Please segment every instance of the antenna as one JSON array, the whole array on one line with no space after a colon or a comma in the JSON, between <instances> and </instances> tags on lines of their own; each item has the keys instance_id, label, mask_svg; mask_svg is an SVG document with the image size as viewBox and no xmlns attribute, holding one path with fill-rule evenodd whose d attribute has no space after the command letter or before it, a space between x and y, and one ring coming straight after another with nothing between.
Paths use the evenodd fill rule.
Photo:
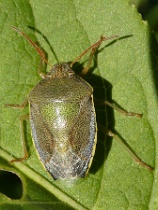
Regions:
<instances>
[{"instance_id":1,"label":"antenna","mask_svg":"<svg viewBox=\"0 0 158 210\"><path fill-rule=\"evenodd\" d=\"M34 42L24 33L14 26L11 26L12 29L16 31L28 40L29 43L34 47L41 57L43 61L47 64L52 68L52 66L48 61L45 56L44 52L34 43L36 42Z\"/></svg>"}]
</instances>

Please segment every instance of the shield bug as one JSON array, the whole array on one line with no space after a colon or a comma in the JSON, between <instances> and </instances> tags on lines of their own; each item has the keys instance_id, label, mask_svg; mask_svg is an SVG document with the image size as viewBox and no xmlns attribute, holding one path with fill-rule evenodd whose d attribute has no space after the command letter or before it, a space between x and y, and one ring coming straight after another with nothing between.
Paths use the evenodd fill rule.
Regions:
<instances>
[{"instance_id":1,"label":"shield bug","mask_svg":"<svg viewBox=\"0 0 158 210\"><path fill-rule=\"evenodd\" d=\"M95 151L97 140L97 130L96 115L93 100L93 89L87 82L74 72L71 68L75 62L77 62L83 55L89 51L91 51L87 66L83 69L82 74L85 75L89 70L93 56L97 49L103 41L110 39L117 38L117 36L107 37L101 37L98 42L95 43L85 50L73 63L69 64L65 62L56 64L52 67L47 60L43 52L29 37L14 26L12 28L18 32L27 39L40 55L44 62L45 62L51 67L51 71L45 75L41 74L43 79L31 90L26 101L22 105L8 104L6 106L10 106L22 108L29 102L30 110L30 120L32 135L36 149L43 164L47 170L52 176L55 179L75 179L79 177L85 177L88 172L92 162ZM141 117L141 114L124 111L105 101L104 104L108 105L124 113L125 115ZM133 152L126 149L135 160L151 171L153 168L149 166L138 158ZM117 135L110 131L106 130L107 135L111 136L120 141L120 139ZM21 161L27 157L26 149L24 148L25 156L22 158L11 161ZM23 135L23 142L25 140Z\"/></svg>"}]
</instances>

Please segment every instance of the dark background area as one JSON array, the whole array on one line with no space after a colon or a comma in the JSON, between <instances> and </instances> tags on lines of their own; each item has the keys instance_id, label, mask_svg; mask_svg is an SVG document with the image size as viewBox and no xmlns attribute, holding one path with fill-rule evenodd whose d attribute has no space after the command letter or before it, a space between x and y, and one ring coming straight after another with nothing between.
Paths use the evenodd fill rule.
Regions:
<instances>
[{"instance_id":1,"label":"dark background area","mask_svg":"<svg viewBox=\"0 0 158 210\"><path fill-rule=\"evenodd\" d=\"M158 0L129 0L130 3L136 6L136 7L138 11L142 16L142 18L148 22L151 28L151 29L155 34L157 40L158 42Z\"/></svg>"}]
</instances>

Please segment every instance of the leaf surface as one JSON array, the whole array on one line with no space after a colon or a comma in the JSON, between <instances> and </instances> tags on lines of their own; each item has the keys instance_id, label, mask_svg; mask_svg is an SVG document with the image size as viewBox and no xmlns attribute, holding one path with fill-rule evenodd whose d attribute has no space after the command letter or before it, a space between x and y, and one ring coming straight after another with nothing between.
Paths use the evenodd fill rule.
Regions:
<instances>
[{"instance_id":1,"label":"leaf surface","mask_svg":"<svg viewBox=\"0 0 158 210\"><path fill-rule=\"evenodd\" d=\"M14 25L26 33L30 38L39 43L40 47L47 53L49 62L53 65L57 62L52 51L56 54L59 62L72 61L101 36L120 35L118 41L109 41L102 44L97 55L97 64L93 72L95 82L89 82L96 85L98 77L102 79L102 84L105 88L104 92L109 98L110 82L112 86L112 98L125 109L143 114L143 119L122 116L120 113L114 112L114 117L108 120L109 125L114 124L116 130L129 144L139 157L156 169L155 162L157 155L158 123L157 78L157 69L156 60L158 55L156 42L146 22L143 22L136 9L128 4L126 0L115 1L111 0L101 1L81 1L77 0L71 1L56 1L52 0L47 2L34 0L29 1L1 1L0 3L1 12L0 16L1 54L0 60L1 64L0 81L1 92L0 96L1 106L0 166L1 170L13 171L21 178L23 185L23 197L18 200L11 200L3 194L0 198L3 209L11 209L16 203L16 209L20 209L21 207L39 209L112 209L158 209L157 171L150 172L135 163L131 158L116 141L106 138L99 132L96 152L91 169L87 177L77 184L68 187L65 183L54 181L44 169L39 159L31 139L30 129L28 122L26 134L29 157L25 162L12 164L8 162L15 157L21 157L23 153L20 139L19 126L19 117L29 112L27 107L22 110L4 108L4 104L11 103L22 103L26 98L28 93L40 80L38 73L40 59L38 55L25 39L10 29L10 25ZM81 59L82 64L88 59L88 54ZM98 121L103 120L98 113Z\"/></svg>"}]
</instances>

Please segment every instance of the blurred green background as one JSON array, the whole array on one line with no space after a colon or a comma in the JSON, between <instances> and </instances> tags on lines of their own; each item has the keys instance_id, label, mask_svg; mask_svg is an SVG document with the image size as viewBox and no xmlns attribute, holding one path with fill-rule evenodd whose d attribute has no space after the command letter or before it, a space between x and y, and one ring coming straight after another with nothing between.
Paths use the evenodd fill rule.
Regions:
<instances>
[{"instance_id":1,"label":"blurred green background","mask_svg":"<svg viewBox=\"0 0 158 210\"><path fill-rule=\"evenodd\" d=\"M155 33L157 41L158 41L158 0L130 0L129 2L134 5L135 5L138 11L142 16L143 19L147 21L148 21L148 22L150 26L152 31Z\"/></svg>"}]
</instances>

